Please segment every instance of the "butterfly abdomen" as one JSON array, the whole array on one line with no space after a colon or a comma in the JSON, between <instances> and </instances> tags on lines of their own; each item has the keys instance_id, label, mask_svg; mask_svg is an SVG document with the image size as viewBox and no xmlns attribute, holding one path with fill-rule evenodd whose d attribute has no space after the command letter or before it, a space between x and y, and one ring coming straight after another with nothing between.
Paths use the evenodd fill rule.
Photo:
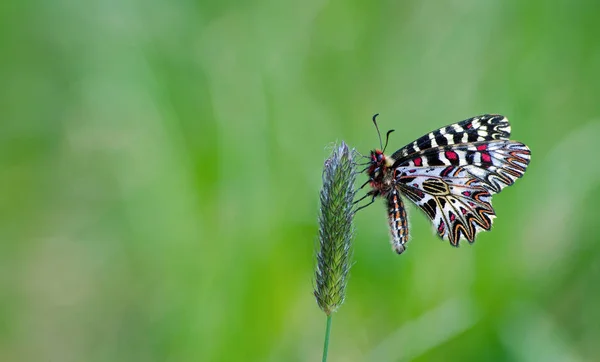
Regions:
<instances>
[{"instance_id":1,"label":"butterfly abdomen","mask_svg":"<svg viewBox=\"0 0 600 362\"><path fill-rule=\"evenodd\" d=\"M400 255L405 249L405 245L408 240L409 236L408 223L407 216L403 201L398 190L394 187L387 196L390 228L392 238L391 241L393 249Z\"/></svg>"}]
</instances>

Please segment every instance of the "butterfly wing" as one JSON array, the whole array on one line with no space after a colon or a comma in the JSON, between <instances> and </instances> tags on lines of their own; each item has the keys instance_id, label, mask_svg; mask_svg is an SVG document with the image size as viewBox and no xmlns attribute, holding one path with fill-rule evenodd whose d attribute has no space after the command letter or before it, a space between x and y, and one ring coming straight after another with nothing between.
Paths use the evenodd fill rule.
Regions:
<instances>
[{"instance_id":1,"label":"butterfly wing","mask_svg":"<svg viewBox=\"0 0 600 362\"><path fill-rule=\"evenodd\" d=\"M482 230L490 230L495 213L491 203L491 192L483 186L480 181L472 176L462 167L449 167L433 167L423 168L413 173L402 173L397 179L399 190L424 211L427 216L432 220L435 231L441 238L449 240L452 245L458 246L460 240L465 239L472 243L477 233Z\"/></svg>"},{"instance_id":2,"label":"butterfly wing","mask_svg":"<svg viewBox=\"0 0 600 362\"><path fill-rule=\"evenodd\" d=\"M522 177L530 160L530 151L525 144L508 140L497 140L454 145L427 149L394 162L395 179L401 192L414 202L430 217L439 236L450 241L452 245L457 246L462 238L473 242L478 231L490 229L495 215L491 202L492 195L513 184L517 178Z\"/></svg>"},{"instance_id":3,"label":"butterfly wing","mask_svg":"<svg viewBox=\"0 0 600 362\"><path fill-rule=\"evenodd\" d=\"M403 147L394 153L391 157L395 160L401 159L426 149L455 144L467 143L498 140L509 140L511 129L509 122L504 116L498 115L486 115L473 117L428 133L411 143Z\"/></svg>"},{"instance_id":4,"label":"butterfly wing","mask_svg":"<svg viewBox=\"0 0 600 362\"><path fill-rule=\"evenodd\" d=\"M436 167L461 166L471 175L480 180L483 186L493 193L498 193L505 187L512 185L516 179L522 177L530 160L530 149L525 145L515 141L501 141L479 142L473 143L431 148L415 154L407 158L397 160L394 164L397 174L401 173L405 168L410 170L425 167Z\"/></svg>"}]
</instances>

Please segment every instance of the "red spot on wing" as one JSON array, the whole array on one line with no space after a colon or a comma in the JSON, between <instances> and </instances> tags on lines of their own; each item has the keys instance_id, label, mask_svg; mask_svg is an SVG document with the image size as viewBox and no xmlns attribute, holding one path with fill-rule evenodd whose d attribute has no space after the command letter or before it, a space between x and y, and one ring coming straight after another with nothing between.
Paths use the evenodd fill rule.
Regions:
<instances>
[{"instance_id":1,"label":"red spot on wing","mask_svg":"<svg viewBox=\"0 0 600 362\"><path fill-rule=\"evenodd\" d=\"M463 195L468 197L471 196L471 192L469 191L463 191L462 193Z\"/></svg>"},{"instance_id":2,"label":"red spot on wing","mask_svg":"<svg viewBox=\"0 0 600 362\"><path fill-rule=\"evenodd\" d=\"M409 170L409 173L415 173L416 171L416 169L413 169Z\"/></svg>"},{"instance_id":3,"label":"red spot on wing","mask_svg":"<svg viewBox=\"0 0 600 362\"><path fill-rule=\"evenodd\" d=\"M441 235L443 235L445 227L445 225L444 221L441 221L438 227L438 233Z\"/></svg>"},{"instance_id":4,"label":"red spot on wing","mask_svg":"<svg viewBox=\"0 0 600 362\"><path fill-rule=\"evenodd\" d=\"M444 152L447 159L452 160L457 160L458 158L458 156L456 152L449 150Z\"/></svg>"},{"instance_id":5,"label":"red spot on wing","mask_svg":"<svg viewBox=\"0 0 600 362\"><path fill-rule=\"evenodd\" d=\"M456 218L454 214L452 213L450 213L450 221L453 221L451 222L455 221Z\"/></svg>"},{"instance_id":6,"label":"red spot on wing","mask_svg":"<svg viewBox=\"0 0 600 362\"><path fill-rule=\"evenodd\" d=\"M413 160L414 165L419 167L422 166L422 161L421 157L418 157L414 159Z\"/></svg>"},{"instance_id":7,"label":"red spot on wing","mask_svg":"<svg viewBox=\"0 0 600 362\"><path fill-rule=\"evenodd\" d=\"M478 145L477 148L478 151L482 151L486 150L488 146L486 145L488 144L480 144L482 145Z\"/></svg>"},{"instance_id":8,"label":"red spot on wing","mask_svg":"<svg viewBox=\"0 0 600 362\"><path fill-rule=\"evenodd\" d=\"M470 123L469 123L465 125L465 128L469 129L472 128L472 124Z\"/></svg>"},{"instance_id":9,"label":"red spot on wing","mask_svg":"<svg viewBox=\"0 0 600 362\"><path fill-rule=\"evenodd\" d=\"M481 154L481 158L483 162L490 163L491 163L491 158L490 154L486 152L482 152Z\"/></svg>"},{"instance_id":10,"label":"red spot on wing","mask_svg":"<svg viewBox=\"0 0 600 362\"><path fill-rule=\"evenodd\" d=\"M463 215L467 213L467 210L461 207L460 209Z\"/></svg>"}]
</instances>

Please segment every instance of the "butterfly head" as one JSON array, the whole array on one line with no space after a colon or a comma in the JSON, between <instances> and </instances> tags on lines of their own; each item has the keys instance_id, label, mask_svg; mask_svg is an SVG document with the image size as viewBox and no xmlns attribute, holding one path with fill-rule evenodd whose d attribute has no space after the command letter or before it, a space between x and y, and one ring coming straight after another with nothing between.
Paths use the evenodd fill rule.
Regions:
<instances>
[{"instance_id":1,"label":"butterfly head","mask_svg":"<svg viewBox=\"0 0 600 362\"><path fill-rule=\"evenodd\" d=\"M392 165L391 159L384 154L382 150L377 149L370 152L370 164L367 173L369 177L372 182L381 182L383 178L387 171Z\"/></svg>"},{"instance_id":2,"label":"butterfly head","mask_svg":"<svg viewBox=\"0 0 600 362\"><path fill-rule=\"evenodd\" d=\"M384 177L387 173L388 168L389 168L393 165L393 161L388 157L384 153L388 143L389 135L395 130L389 130L386 134L386 140L385 145L383 145L380 131L376 122L376 118L379 114L375 114L372 119L377 131L380 143L381 149L376 149L370 152L370 165L367 171L373 187L377 187L384 181Z\"/></svg>"}]
</instances>

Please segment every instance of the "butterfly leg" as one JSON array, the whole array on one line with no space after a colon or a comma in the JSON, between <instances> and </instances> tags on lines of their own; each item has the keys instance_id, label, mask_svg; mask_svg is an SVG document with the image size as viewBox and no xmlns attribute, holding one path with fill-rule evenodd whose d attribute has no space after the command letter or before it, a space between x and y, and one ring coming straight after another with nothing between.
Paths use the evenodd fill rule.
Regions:
<instances>
[{"instance_id":1,"label":"butterfly leg","mask_svg":"<svg viewBox=\"0 0 600 362\"><path fill-rule=\"evenodd\" d=\"M379 190L372 190L368 192L364 195L364 196L354 202L354 204L356 204L368 197L372 197L372 199L366 204L359 207L354 211L355 213L362 209L363 209L375 202L376 198L379 194Z\"/></svg>"},{"instance_id":2,"label":"butterfly leg","mask_svg":"<svg viewBox=\"0 0 600 362\"><path fill-rule=\"evenodd\" d=\"M362 189L367 185L372 182L372 179L370 179L368 180L357 189L360 190Z\"/></svg>"}]
</instances>

